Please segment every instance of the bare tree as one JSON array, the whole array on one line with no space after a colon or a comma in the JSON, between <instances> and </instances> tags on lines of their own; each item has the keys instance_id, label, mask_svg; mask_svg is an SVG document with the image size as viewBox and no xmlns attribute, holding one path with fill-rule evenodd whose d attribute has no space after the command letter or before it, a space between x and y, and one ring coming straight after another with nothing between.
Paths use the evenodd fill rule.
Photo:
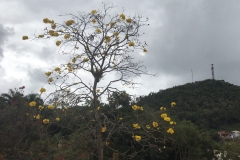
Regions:
<instances>
[{"instance_id":1,"label":"bare tree","mask_svg":"<svg viewBox=\"0 0 240 160\"><path fill-rule=\"evenodd\" d=\"M142 34L138 33L140 28L147 25L148 18L144 19L141 15L127 16L123 13L111 15L110 13L114 7L107 4L103 4L104 8L103 11L93 10L89 13L78 13L78 15L68 14L63 16L71 16L71 19L66 21L63 23L57 23L47 18L42 19L44 23L51 24L43 30L45 33L37 36L34 38L56 38L56 45L60 47L59 52L65 54L70 57L70 61L67 63L54 68L50 71L45 73L48 78L48 83L56 86L56 91L52 93L47 97L51 100L51 102L60 104L64 106L66 102L66 97L70 97L71 101L71 106L75 106L78 104L87 100L92 102L92 114L96 123L96 136L98 156L99 160L103 160L103 150L105 144L117 130L119 120L120 116L116 116L114 120L110 120L105 114L101 113L99 103L101 97L108 96L119 89L114 86L115 83L120 83L123 85L132 87L137 84L134 80L135 77L139 77L144 74L150 75L140 61L136 62L131 54L137 49L141 50L141 52L147 52L146 46L147 46L146 42L139 39ZM110 128L105 142L102 136L106 129L106 122ZM103 81L104 77L113 73L117 74L112 79L108 78ZM23 36L23 40L27 39L27 36ZM91 80L84 78L89 76Z\"/></svg>"}]
</instances>

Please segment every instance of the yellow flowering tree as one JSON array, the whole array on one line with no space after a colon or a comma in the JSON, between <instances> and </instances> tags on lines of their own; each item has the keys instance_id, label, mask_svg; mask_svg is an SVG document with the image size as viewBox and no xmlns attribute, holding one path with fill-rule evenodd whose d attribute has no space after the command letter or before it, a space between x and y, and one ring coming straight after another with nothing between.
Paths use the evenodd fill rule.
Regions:
<instances>
[{"instance_id":1,"label":"yellow flowering tree","mask_svg":"<svg viewBox=\"0 0 240 160\"><path fill-rule=\"evenodd\" d=\"M91 102L93 120L96 121L96 135L98 156L99 160L103 160L103 149L105 144L102 137L103 133L108 130L105 125L107 118L101 111L100 105L100 97L107 96L111 93L119 90L114 85L116 82L126 86L135 86L134 77L144 74L148 74L141 62L134 62L132 54L137 49L147 53L146 43L141 41L139 38L142 34L138 32L140 28L147 25L147 19L144 20L141 15L127 16L123 13L112 15L107 14L113 7L104 4L104 11L94 10L88 12L90 13L80 13L77 15L67 14L72 17L62 23L57 23L53 20L47 18L43 18L43 22L48 25L42 34L36 35L35 39L47 39L52 38L56 43L56 47L60 47L60 52L67 55L70 59L65 63L53 68L45 73L48 83L56 86L56 91L49 94L47 98L51 99L52 105L46 107L49 109L54 109L54 104L58 103L62 107L66 107L66 96L72 96L71 102L71 106L75 106L82 102L87 100ZM104 77L110 73L116 73L118 76L111 79L109 78L102 83ZM45 125L52 121L46 118L42 120ZM58 94L56 99L56 93L64 92L71 88L66 94ZM39 90L41 93L46 92L45 87ZM91 81L85 79L84 77L92 77ZM23 36L22 39L27 40L29 36ZM140 137L136 136L135 139L140 142ZM32 102L30 106L34 105Z\"/></svg>"}]
</instances>

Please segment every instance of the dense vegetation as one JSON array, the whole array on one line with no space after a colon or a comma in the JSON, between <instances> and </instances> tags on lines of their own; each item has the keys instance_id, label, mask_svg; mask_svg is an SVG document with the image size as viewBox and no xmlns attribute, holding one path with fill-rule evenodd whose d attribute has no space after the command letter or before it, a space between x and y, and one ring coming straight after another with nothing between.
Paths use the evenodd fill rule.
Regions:
<instances>
[{"instance_id":1,"label":"dense vegetation","mask_svg":"<svg viewBox=\"0 0 240 160\"><path fill-rule=\"evenodd\" d=\"M177 102L177 107L171 110L172 115L176 116L179 120L189 120L201 128L206 130L213 129L217 129L224 125L230 125L235 124L240 122L240 87L223 81L224 80L206 80L173 87L165 90L161 90L157 93L151 93L147 96L143 97L139 97L138 102L139 105L148 106L152 108L157 108L162 105L166 105L171 100ZM240 128L235 128L240 130Z\"/></svg>"},{"instance_id":2,"label":"dense vegetation","mask_svg":"<svg viewBox=\"0 0 240 160\"><path fill-rule=\"evenodd\" d=\"M144 160L190 160L194 159L199 160L212 160L214 148L220 151L227 151L229 156L238 160L239 146L239 141L222 141L216 133L216 131L224 126L236 126L240 121L239 95L240 91L240 87L228 83L223 81L211 80L199 81L201 82L190 83L160 91L157 93L151 93L147 96L137 98L137 104L144 107L144 112L134 112L131 107L133 102L130 97L126 92L113 93L109 98L109 104L101 104L102 108L108 118L113 118L120 113L125 116L118 125L125 124L131 126L136 120L140 123L144 124L150 121L157 121L155 116L159 116L158 112L153 112L164 106L169 106L170 102L175 101L177 105L173 107L166 108L173 119L178 119L177 124L174 128L174 134L169 136L165 129L159 128L166 132L156 132L154 136L167 137L153 146L144 148L138 142L133 143L131 135L123 130L117 131L106 146L107 148L104 154L104 159L111 159L114 152L124 153L128 147L128 153L137 153L129 159ZM0 99L0 159L20 159L18 160L43 159L72 160L82 159L91 160L96 159L96 149L94 135L89 134L89 122L93 127L95 122L87 116L91 113L88 108L91 102L86 102L84 106L77 106L66 109L45 110L40 116L53 117L60 117L60 121L54 120L49 124L45 125L38 119L33 117L38 113L38 108L29 107L29 102L34 100L39 104L44 104L38 94L31 94L24 96L21 89L8 92L1 94ZM116 107L123 106L118 109L116 114ZM240 128L235 128L232 130L239 130ZM123 159L120 154L119 159Z\"/></svg>"}]
</instances>

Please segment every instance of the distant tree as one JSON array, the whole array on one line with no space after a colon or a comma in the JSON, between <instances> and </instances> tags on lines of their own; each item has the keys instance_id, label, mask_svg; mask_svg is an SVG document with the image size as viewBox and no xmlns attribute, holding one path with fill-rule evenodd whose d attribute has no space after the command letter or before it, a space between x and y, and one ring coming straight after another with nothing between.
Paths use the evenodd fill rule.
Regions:
<instances>
[{"instance_id":1,"label":"distant tree","mask_svg":"<svg viewBox=\"0 0 240 160\"><path fill-rule=\"evenodd\" d=\"M24 97L29 104L31 102L34 101L39 105L43 105L44 102L40 95L36 93L31 93L29 94Z\"/></svg>"},{"instance_id":2,"label":"distant tree","mask_svg":"<svg viewBox=\"0 0 240 160\"><path fill-rule=\"evenodd\" d=\"M16 89L9 89L9 92L7 93L2 93L0 96L0 103L3 105L1 106L5 106L14 105L20 107L20 105L24 103L25 101L23 97L24 95L23 96L25 86L22 86L24 87L20 87L19 89L14 88Z\"/></svg>"},{"instance_id":3,"label":"distant tree","mask_svg":"<svg viewBox=\"0 0 240 160\"><path fill-rule=\"evenodd\" d=\"M213 153L212 142L208 134L200 130L197 126L192 123L188 121L182 121L178 123L178 124L175 128L176 134L172 135L174 140L172 145L173 145L175 155L175 159L184 160L190 160L194 159L199 160L204 160L202 159L211 160L213 157Z\"/></svg>"},{"instance_id":4,"label":"distant tree","mask_svg":"<svg viewBox=\"0 0 240 160\"><path fill-rule=\"evenodd\" d=\"M130 105L131 99L130 95L125 92L126 91L121 91L119 92L112 92L112 93L108 98L109 104L110 106L114 106L115 108L122 107L129 107Z\"/></svg>"}]
</instances>

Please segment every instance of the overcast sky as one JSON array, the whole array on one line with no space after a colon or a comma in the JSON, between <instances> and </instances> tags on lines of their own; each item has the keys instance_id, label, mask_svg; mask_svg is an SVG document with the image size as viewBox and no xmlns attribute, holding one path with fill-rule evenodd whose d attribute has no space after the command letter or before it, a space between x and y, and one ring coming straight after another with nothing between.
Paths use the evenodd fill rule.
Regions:
<instances>
[{"instance_id":1,"label":"overcast sky","mask_svg":"<svg viewBox=\"0 0 240 160\"><path fill-rule=\"evenodd\" d=\"M219 80L223 80L236 85L240 85L240 4L239 0L158 0L145 1L139 0L115 0L111 3L118 7L114 8L114 13L121 13L123 7L126 15L133 15L137 13L149 18L149 26L140 30L146 34L139 38L148 43L148 51L145 55L137 54L136 59L144 60L144 64L150 73L157 73L156 77L143 76L135 80L144 84L133 90L120 87L119 90L127 90L130 94L144 95L164 89L192 82L192 69L194 81L199 81L211 78L211 64L214 64L215 79ZM71 13L75 14L79 11L88 13L94 9L99 10L103 9L102 1L89 0L0 0L0 93L8 92L9 88L17 88L24 85L26 88L25 93L38 92L41 87L45 84L46 80L44 73L53 66L61 63L65 58L59 54L54 40L33 40L23 41L21 36L26 35L33 37L34 33L40 34L46 26L42 21L43 18L53 19L59 23L65 21L67 17L60 17L59 14ZM103 2L109 2L104 0Z\"/></svg>"}]
</instances>

